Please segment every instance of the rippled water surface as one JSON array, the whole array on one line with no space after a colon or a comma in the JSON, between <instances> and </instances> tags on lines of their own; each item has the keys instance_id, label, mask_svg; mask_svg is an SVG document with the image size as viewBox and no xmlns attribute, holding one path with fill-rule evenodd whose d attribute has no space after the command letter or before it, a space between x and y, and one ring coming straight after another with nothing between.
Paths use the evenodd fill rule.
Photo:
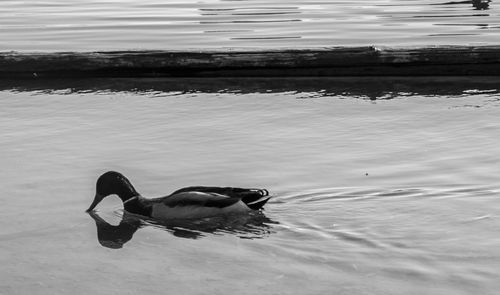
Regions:
<instances>
[{"instance_id":1,"label":"rippled water surface","mask_svg":"<svg viewBox=\"0 0 500 295\"><path fill-rule=\"evenodd\" d=\"M2 82L0 89L0 182L1 186L0 209L0 294L230 294L468 294L496 294L499 288L500 252L500 187L499 88L495 81L479 78L475 80L379 80L375 79L285 80L116 80L32 82ZM237 217L222 217L202 220L153 222L124 214L118 198L106 198L94 215L83 212L92 201L97 175L111 169L123 172L144 196L160 196L187 185L224 185L267 188L274 196L263 212Z\"/></svg>"},{"instance_id":2,"label":"rippled water surface","mask_svg":"<svg viewBox=\"0 0 500 295\"><path fill-rule=\"evenodd\" d=\"M139 1L131 0L1 0L0 8L0 50L35 51L67 51L151 49L268 48L374 45L406 46L410 45L467 44L481 45L488 44L500 44L500 4L493 0L487 9L478 10L468 1L424 0L316 1L303 0L275 1L249 0L236 1L218 0L143 0Z\"/></svg>"}]
</instances>

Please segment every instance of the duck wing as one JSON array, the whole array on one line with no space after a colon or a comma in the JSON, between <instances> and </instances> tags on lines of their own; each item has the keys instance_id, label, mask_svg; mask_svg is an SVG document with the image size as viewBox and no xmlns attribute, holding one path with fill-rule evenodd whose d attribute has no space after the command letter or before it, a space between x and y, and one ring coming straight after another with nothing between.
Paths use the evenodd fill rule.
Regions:
<instances>
[{"instance_id":1,"label":"duck wing","mask_svg":"<svg viewBox=\"0 0 500 295\"><path fill-rule=\"evenodd\" d=\"M204 207L223 208L228 207L240 201L240 198L235 198L223 195L216 193L209 192L189 191L178 191L166 197L161 200L164 206L171 207L182 207L187 206Z\"/></svg>"},{"instance_id":2,"label":"duck wing","mask_svg":"<svg viewBox=\"0 0 500 295\"><path fill-rule=\"evenodd\" d=\"M190 187L186 187L175 191L172 195L183 192L198 192L213 193L226 196L233 198L237 198L242 199L243 202L247 204L250 203L255 202L261 198L269 196L269 192L265 189L254 189L231 187L218 187L196 186L192 186Z\"/></svg>"}]
</instances>

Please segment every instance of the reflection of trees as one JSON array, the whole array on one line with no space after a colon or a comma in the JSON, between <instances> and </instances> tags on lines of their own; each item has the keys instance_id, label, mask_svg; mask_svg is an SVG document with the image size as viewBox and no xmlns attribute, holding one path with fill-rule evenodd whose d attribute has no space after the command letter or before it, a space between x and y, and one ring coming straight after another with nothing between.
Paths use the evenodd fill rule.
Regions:
<instances>
[{"instance_id":1,"label":"reflection of trees","mask_svg":"<svg viewBox=\"0 0 500 295\"><path fill-rule=\"evenodd\" d=\"M0 90L31 91L42 93L68 94L81 93L127 93L135 95L155 96L168 98L173 95L206 93L229 94L249 94L262 93L267 94L294 93L289 97L300 98L338 97L342 98L351 97L366 99L389 99L400 96L419 95L462 95L471 90L477 91L500 92L498 81L496 77L475 76L459 77L417 77L336 77L298 78L251 78L245 79L215 78L193 79L189 78L179 79L86 79L22 80L0 80ZM489 65L483 63L482 68Z\"/></svg>"}]
</instances>

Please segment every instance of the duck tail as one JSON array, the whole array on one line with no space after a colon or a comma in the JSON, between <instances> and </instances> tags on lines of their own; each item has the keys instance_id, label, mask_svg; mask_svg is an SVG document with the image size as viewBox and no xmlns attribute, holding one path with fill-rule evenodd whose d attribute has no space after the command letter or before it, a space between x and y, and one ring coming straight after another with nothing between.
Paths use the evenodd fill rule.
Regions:
<instances>
[{"instance_id":1,"label":"duck tail","mask_svg":"<svg viewBox=\"0 0 500 295\"><path fill-rule=\"evenodd\" d=\"M246 204L250 209L254 210L258 210L262 208L268 201L271 198L269 197L265 198L262 198L252 202L246 203Z\"/></svg>"},{"instance_id":2,"label":"duck tail","mask_svg":"<svg viewBox=\"0 0 500 295\"><path fill-rule=\"evenodd\" d=\"M256 210L261 209L264 205L270 198L269 193L267 190L263 189L246 189L246 190L240 193L239 192L239 196L244 203L251 209Z\"/></svg>"},{"instance_id":3,"label":"duck tail","mask_svg":"<svg viewBox=\"0 0 500 295\"><path fill-rule=\"evenodd\" d=\"M242 192L239 192L236 196L242 199L242 201L246 204L255 202L265 197L269 196L269 192L267 190L263 189L246 189Z\"/></svg>"}]
</instances>

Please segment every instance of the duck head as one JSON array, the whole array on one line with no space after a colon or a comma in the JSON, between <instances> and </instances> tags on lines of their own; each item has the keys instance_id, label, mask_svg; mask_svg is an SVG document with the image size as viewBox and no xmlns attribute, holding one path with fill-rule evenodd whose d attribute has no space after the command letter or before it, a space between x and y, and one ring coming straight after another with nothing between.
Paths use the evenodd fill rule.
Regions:
<instances>
[{"instance_id":1,"label":"duck head","mask_svg":"<svg viewBox=\"0 0 500 295\"><path fill-rule=\"evenodd\" d=\"M110 195L117 195L123 202L135 196L138 196L139 194L135 189L127 178L120 173L113 171L108 171L99 177L96 183L96 193L93 201L89 208L85 211L89 212L93 210L104 198Z\"/></svg>"}]
</instances>

